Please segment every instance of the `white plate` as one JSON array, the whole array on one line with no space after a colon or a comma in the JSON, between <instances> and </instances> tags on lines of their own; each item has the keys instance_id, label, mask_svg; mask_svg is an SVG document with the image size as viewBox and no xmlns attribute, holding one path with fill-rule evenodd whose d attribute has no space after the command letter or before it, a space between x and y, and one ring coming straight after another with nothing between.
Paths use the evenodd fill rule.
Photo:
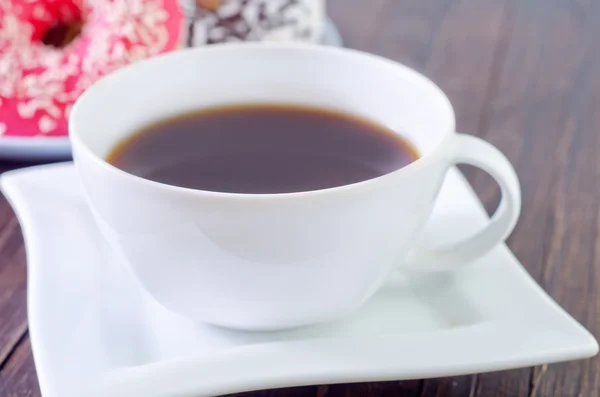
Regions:
<instances>
[{"instance_id":1,"label":"white plate","mask_svg":"<svg viewBox=\"0 0 600 397\"><path fill-rule=\"evenodd\" d=\"M37 161L44 160L58 160L70 158L71 154L70 142L68 137L48 137L38 136L36 137L0 137L0 159ZM342 38L335 24L327 17L323 39L321 44L341 47L343 44Z\"/></svg>"},{"instance_id":2,"label":"white plate","mask_svg":"<svg viewBox=\"0 0 600 397\"><path fill-rule=\"evenodd\" d=\"M59 164L10 172L2 176L1 185L18 214L26 240L29 273L28 311L32 346L43 397L91 396L122 397L194 397L229 393L247 390L311 384L436 377L497 370L589 357L599 350L594 338L544 293L503 244L472 266L453 272L418 278L397 274L358 312L342 320L313 327L275 333L241 333L194 323L171 314L149 298L116 260L96 228L72 164ZM434 245L460 238L485 225L488 219L478 200L458 171L452 170L448 176L426 236L426 242Z\"/></svg>"},{"instance_id":3,"label":"white plate","mask_svg":"<svg viewBox=\"0 0 600 397\"><path fill-rule=\"evenodd\" d=\"M71 154L70 142L68 137L45 137L38 136L34 137L0 137L0 159L5 160L18 160L35 161L58 160L70 158Z\"/></svg>"}]
</instances>

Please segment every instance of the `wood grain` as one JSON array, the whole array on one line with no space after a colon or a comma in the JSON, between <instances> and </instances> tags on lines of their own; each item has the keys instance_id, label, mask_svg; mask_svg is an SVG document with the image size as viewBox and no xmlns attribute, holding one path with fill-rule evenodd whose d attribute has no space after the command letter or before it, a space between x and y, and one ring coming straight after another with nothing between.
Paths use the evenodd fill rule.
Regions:
<instances>
[{"instance_id":1,"label":"wood grain","mask_svg":"<svg viewBox=\"0 0 600 397\"><path fill-rule=\"evenodd\" d=\"M480 136L500 148L515 165L522 182L524 213L508 244L534 278L566 309L598 338L600 334L600 273L595 265L600 259L600 71L600 1L589 0L328 0L329 10L349 46L373 52L407 64L430 77L446 91L456 109L458 131ZM570 363L459 377L409 381L302 387L238 394L244 397L340 397L344 396L403 397L521 396L568 397L600 397L600 358ZM25 272L23 244L16 220L6 201L0 201L0 396L39 396L26 328L25 313ZM498 190L487 175L468 169L467 174L487 209L492 210L498 201ZM21 165L0 163L0 172Z\"/></svg>"},{"instance_id":2,"label":"wood grain","mask_svg":"<svg viewBox=\"0 0 600 397\"><path fill-rule=\"evenodd\" d=\"M24 264L24 246L18 223L10 207L4 198L0 196L0 368L12 351L16 344L27 330L25 301L26 293L26 270Z\"/></svg>"},{"instance_id":3,"label":"wood grain","mask_svg":"<svg viewBox=\"0 0 600 397\"><path fill-rule=\"evenodd\" d=\"M6 363L4 367L0 372L0 396L5 397L41 397L41 393L37 381L29 339L26 335L16 348L10 358Z\"/></svg>"},{"instance_id":4,"label":"wood grain","mask_svg":"<svg viewBox=\"0 0 600 397\"><path fill-rule=\"evenodd\" d=\"M420 391L421 381L401 381L399 382L384 382L362 383L342 385L337 385L321 386L316 397L387 397L417 395Z\"/></svg>"},{"instance_id":5,"label":"wood grain","mask_svg":"<svg viewBox=\"0 0 600 397\"><path fill-rule=\"evenodd\" d=\"M600 201L598 156L600 73L598 52L595 43L600 34L598 2L547 1L525 1L519 3L514 19L512 39L507 51L489 104L482 136L507 153L517 168L522 182L524 203L521 222L508 244L529 271L556 300L598 337L600 332L598 314L600 296L594 289L600 281L594 266L599 257L595 255L599 247L598 210ZM600 361L596 358L562 365L551 365L544 371L537 367L529 380L528 394L539 396L599 396ZM523 384L512 380L514 395L523 388ZM488 376L481 376L480 383Z\"/></svg>"}]
</instances>

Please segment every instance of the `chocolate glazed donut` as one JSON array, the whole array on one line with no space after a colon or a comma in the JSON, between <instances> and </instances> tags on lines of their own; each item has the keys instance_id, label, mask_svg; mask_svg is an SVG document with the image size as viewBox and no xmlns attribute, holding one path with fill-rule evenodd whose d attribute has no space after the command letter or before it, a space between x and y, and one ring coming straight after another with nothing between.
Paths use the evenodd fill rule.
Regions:
<instances>
[{"instance_id":1,"label":"chocolate glazed donut","mask_svg":"<svg viewBox=\"0 0 600 397\"><path fill-rule=\"evenodd\" d=\"M226 42L267 40L274 41L291 41L318 42L322 34L324 15L324 6L325 0L182 0L188 19L188 35L186 41L188 47Z\"/></svg>"}]
</instances>

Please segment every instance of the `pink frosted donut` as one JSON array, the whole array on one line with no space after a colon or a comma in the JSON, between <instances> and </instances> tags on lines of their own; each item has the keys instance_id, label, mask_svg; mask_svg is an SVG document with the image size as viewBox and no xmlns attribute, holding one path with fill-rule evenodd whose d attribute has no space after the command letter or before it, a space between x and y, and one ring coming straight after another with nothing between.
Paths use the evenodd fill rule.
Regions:
<instances>
[{"instance_id":1,"label":"pink frosted donut","mask_svg":"<svg viewBox=\"0 0 600 397\"><path fill-rule=\"evenodd\" d=\"M85 89L102 76L116 69L136 61L177 48L181 40L184 19L177 0L0 0L0 135L7 137L44 136L66 136L68 115L74 102Z\"/></svg>"}]
</instances>

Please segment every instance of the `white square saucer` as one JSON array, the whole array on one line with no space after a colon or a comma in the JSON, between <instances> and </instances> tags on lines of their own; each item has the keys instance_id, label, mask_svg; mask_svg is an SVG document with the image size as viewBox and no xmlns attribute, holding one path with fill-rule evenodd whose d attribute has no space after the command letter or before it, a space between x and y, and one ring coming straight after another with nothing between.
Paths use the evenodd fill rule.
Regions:
<instances>
[{"instance_id":1,"label":"white square saucer","mask_svg":"<svg viewBox=\"0 0 600 397\"><path fill-rule=\"evenodd\" d=\"M1 186L19 216L27 246L28 268L28 310L32 347L43 397L99 396L108 397L193 397L299 385L436 377L506 369L588 357L597 353L598 345L592 335L566 313L539 287L505 246L501 245L476 263L457 271L426 276L393 274L386 285L358 312L339 321L291 331L266 333L242 333L191 322L168 312L149 298L116 260L95 225L72 164L59 164L9 172L2 176ZM460 238L484 226L488 219L475 195L457 170L452 170L448 175L426 235L426 242L434 245Z\"/></svg>"}]
</instances>

